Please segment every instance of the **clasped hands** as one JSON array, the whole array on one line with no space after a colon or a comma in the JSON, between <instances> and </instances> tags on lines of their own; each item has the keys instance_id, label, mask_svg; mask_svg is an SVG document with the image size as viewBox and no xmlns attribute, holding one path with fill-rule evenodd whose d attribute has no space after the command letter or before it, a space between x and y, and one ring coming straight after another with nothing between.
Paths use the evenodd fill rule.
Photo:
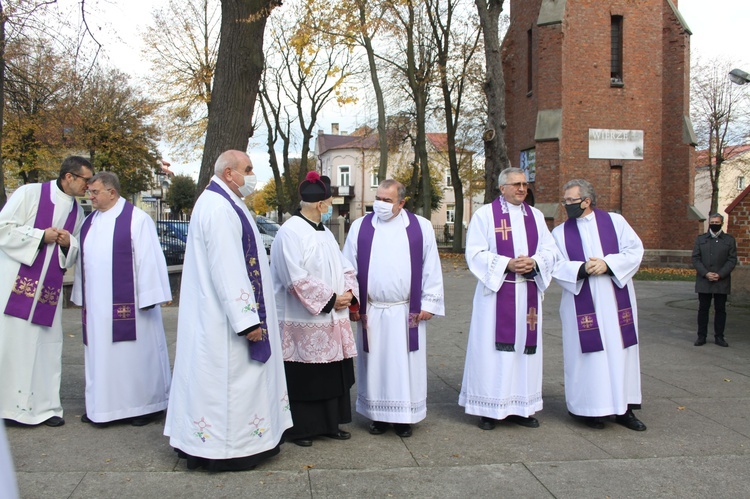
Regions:
<instances>
[{"instance_id":1,"label":"clasped hands","mask_svg":"<svg viewBox=\"0 0 750 499\"><path fill-rule=\"evenodd\" d=\"M607 272L608 267L604 259L594 257L590 257L588 262L587 260L584 267L587 274L596 276L597 275L601 275Z\"/></svg>"},{"instance_id":2,"label":"clasped hands","mask_svg":"<svg viewBox=\"0 0 750 499\"><path fill-rule=\"evenodd\" d=\"M530 257L523 255L518 256L518 257L510 259L506 268L511 272L522 275L532 271L536 266L536 262Z\"/></svg>"},{"instance_id":3,"label":"clasped hands","mask_svg":"<svg viewBox=\"0 0 750 499\"><path fill-rule=\"evenodd\" d=\"M44 230L44 237L43 239L45 244L55 243L63 247L69 247L70 243L70 234L67 230L63 229L58 229L54 227L51 227Z\"/></svg>"},{"instance_id":4,"label":"clasped hands","mask_svg":"<svg viewBox=\"0 0 750 499\"><path fill-rule=\"evenodd\" d=\"M705 276L707 280L712 281L718 281L720 278L719 274L714 272L708 272Z\"/></svg>"}]
</instances>

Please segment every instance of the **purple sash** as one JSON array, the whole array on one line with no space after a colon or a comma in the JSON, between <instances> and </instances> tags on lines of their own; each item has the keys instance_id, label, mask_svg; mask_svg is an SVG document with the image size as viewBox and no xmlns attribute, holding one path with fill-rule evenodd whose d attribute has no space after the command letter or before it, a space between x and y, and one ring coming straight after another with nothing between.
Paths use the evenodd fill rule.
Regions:
<instances>
[{"instance_id":1,"label":"purple sash","mask_svg":"<svg viewBox=\"0 0 750 499\"><path fill-rule=\"evenodd\" d=\"M242 225L242 242L246 263L246 269L255 297L258 301L250 310L257 313L259 317L262 336L258 342L249 342L250 354L250 359L265 363L270 357L271 351L266 320L266 313L261 272L260 271L258 246L251 226L249 221L243 212L223 189L212 180L206 189L218 194L225 198L236 212Z\"/></svg>"},{"instance_id":2,"label":"purple sash","mask_svg":"<svg viewBox=\"0 0 750 499\"><path fill-rule=\"evenodd\" d=\"M423 264L423 238L421 228L418 220L414 214L404 210L409 219L409 224L406 228L409 244L411 271L409 308L408 324L409 332L408 345L409 351L419 350L418 330L419 326L418 317L421 311L421 295ZM369 347L367 333L367 317L366 310L368 297L367 292L370 259L375 229L372 223L373 213L369 213L363 219L358 236L357 247L357 260L360 301L360 312L363 336L363 350L369 353Z\"/></svg>"},{"instance_id":3,"label":"purple sash","mask_svg":"<svg viewBox=\"0 0 750 499\"><path fill-rule=\"evenodd\" d=\"M32 265L21 265L4 312L7 315L26 320L28 319L33 305L49 245L43 244ZM48 327L52 326L60 296L65 270L59 266L59 246L54 244L52 257L50 261L31 321L34 324ZM52 181L41 185L41 196L33 228L44 230L52 226L55 206L51 199ZM64 229L73 234L78 211L78 204L74 199L72 208L65 222Z\"/></svg>"},{"instance_id":4,"label":"purple sash","mask_svg":"<svg viewBox=\"0 0 750 499\"><path fill-rule=\"evenodd\" d=\"M126 200L122 211L115 221L113 240L112 263L112 342L136 341L136 315L135 292L132 239L131 233L132 217L134 206ZM95 215L93 212L84 222L81 229L81 248L83 304L82 311L82 321L83 343L87 346L87 320L85 288L84 243Z\"/></svg>"},{"instance_id":5,"label":"purple sash","mask_svg":"<svg viewBox=\"0 0 750 499\"><path fill-rule=\"evenodd\" d=\"M597 316L588 278L583 281L581 291L574 298L580 342L583 353L602 351L603 347ZM623 344L623 349L638 344L628 285L621 288L611 282L615 295L618 311L618 322L620 327ZM600 240L604 256L619 253L619 246L616 232L610 215L602 210L594 209ZM586 258L583 250L581 237L577 227L576 219L568 219L564 226L565 246L570 260L586 262Z\"/></svg>"},{"instance_id":6,"label":"purple sash","mask_svg":"<svg viewBox=\"0 0 750 499\"><path fill-rule=\"evenodd\" d=\"M515 352L516 327L516 289L519 284L515 284L516 274L509 271L505 281L496 294L496 307L495 346L497 351ZM513 238L510 217L508 212L503 213L503 203L507 202L499 197L494 200L492 204L497 254L511 258L516 257L513 243ZM536 282L532 278L525 281L527 298L526 337L524 354L535 354L537 347L538 298ZM531 207L524 202L522 206L524 213L524 225L526 236L529 256L535 254L538 246L538 231Z\"/></svg>"}]
</instances>

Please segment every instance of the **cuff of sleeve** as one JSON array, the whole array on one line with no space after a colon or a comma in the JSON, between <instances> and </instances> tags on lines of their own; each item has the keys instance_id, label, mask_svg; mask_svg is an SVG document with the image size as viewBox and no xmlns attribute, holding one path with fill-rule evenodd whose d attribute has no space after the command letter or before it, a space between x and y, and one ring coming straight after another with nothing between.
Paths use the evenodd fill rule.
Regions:
<instances>
[{"instance_id":1,"label":"cuff of sleeve","mask_svg":"<svg viewBox=\"0 0 750 499\"><path fill-rule=\"evenodd\" d=\"M237 333L237 335L243 337L251 333L257 329L260 328L260 323L257 324Z\"/></svg>"},{"instance_id":2,"label":"cuff of sleeve","mask_svg":"<svg viewBox=\"0 0 750 499\"><path fill-rule=\"evenodd\" d=\"M321 309L320 314L326 314L331 312L332 311L336 301L337 296L334 292L331 298L325 306Z\"/></svg>"}]
</instances>

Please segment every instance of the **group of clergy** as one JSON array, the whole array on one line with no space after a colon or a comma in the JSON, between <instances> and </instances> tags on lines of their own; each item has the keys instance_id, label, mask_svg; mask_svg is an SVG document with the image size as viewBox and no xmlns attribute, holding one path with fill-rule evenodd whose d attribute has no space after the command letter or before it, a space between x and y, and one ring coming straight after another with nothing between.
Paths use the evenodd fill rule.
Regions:
<instances>
[{"instance_id":1,"label":"group of clergy","mask_svg":"<svg viewBox=\"0 0 750 499\"><path fill-rule=\"evenodd\" d=\"M160 305L171 301L166 265L152 219L121 197L118 176L104 170L95 175L87 159L66 157L56 181L21 187L0 213L0 302L5 308L0 320L0 415L22 424L64 425L59 395L62 341L60 292L65 269L76 265L72 300L82 308L86 387L83 421L99 427L118 421L138 426L148 424L167 409L164 433L187 468L217 471L248 470L277 453L284 439L308 448L318 436L346 441L351 434L338 426L351 421L350 391L357 371L356 411L370 419L369 432L377 436L392 428L399 437L411 437L412 425L426 418L426 320L444 313L443 280L434 232L429 221L404 209L406 189L398 182L386 179L378 187L372 213L353 221L343 252L325 223L333 213L330 179L310 171L299 187L300 207L278 232L268 259L252 215L244 201L257 183L248 154L230 149L218 157L212 179L193 209L182 275L175 364L171 379ZM635 431L647 429L631 412L641 404L636 305L631 280L644 253L640 239L620 215L597 210L594 187L584 180L571 180L563 188L568 221L549 232L542 213L525 202L528 185L523 170L511 168L499 174L500 197L477 211L468 228L466 259L477 283L459 404L488 431L501 419L527 427L540 426L533 414L542 409L542 299L553 278L563 287L562 314L566 401L571 415L593 428L602 428L609 417ZM88 192L94 211L86 219L74 198Z\"/></svg>"}]
</instances>

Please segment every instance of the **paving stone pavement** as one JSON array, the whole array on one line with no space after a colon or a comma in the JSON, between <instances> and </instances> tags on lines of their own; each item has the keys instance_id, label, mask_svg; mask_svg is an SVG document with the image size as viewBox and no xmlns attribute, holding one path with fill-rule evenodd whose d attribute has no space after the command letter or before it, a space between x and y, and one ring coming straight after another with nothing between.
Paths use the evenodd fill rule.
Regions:
<instances>
[{"instance_id":1,"label":"paving stone pavement","mask_svg":"<svg viewBox=\"0 0 750 499\"><path fill-rule=\"evenodd\" d=\"M309 449L285 443L280 454L250 472L218 473L186 470L185 460L178 460L163 434L163 420L141 428L119 424L101 430L79 421L84 409L84 372L79 309L63 311L64 336L62 394L66 423L65 427L7 427L22 498L77 498L370 497L529 497L533 498L704 497L748 497L750 478L750 309L730 305L726 336L730 349L709 344L694 348L697 299L691 282L636 282L640 322L643 408L638 415L649 427L646 432L634 432L613 423L597 432L569 418L564 399L561 330L559 316L560 288L553 284L543 303L544 409L537 414L541 427L533 430L501 422L494 431L479 430L476 417L467 416L457 402L462 375L475 280L463 263L444 262L447 316L433 319L428 326L428 418L415 426L412 438L398 438L392 431L377 437L367 433L368 421L358 415L344 428L353 434L349 442L318 438ZM176 335L177 307L163 308L170 353L173 360Z\"/></svg>"}]
</instances>

